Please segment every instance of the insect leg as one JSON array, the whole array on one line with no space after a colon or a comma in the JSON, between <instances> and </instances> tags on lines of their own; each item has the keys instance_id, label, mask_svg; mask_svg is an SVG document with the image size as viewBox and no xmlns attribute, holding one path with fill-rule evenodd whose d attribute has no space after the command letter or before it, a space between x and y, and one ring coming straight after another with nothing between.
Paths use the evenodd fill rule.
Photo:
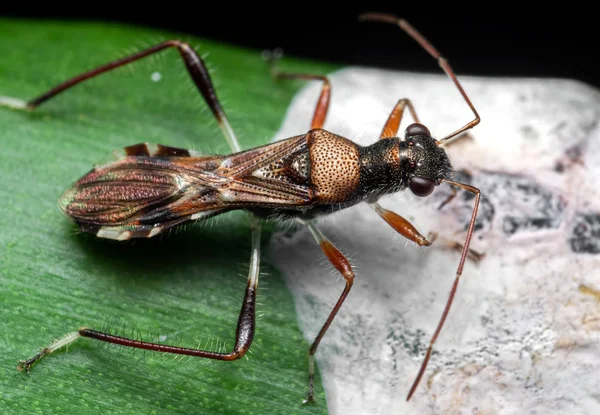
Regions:
<instances>
[{"instance_id":1,"label":"insect leg","mask_svg":"<svg viewBox=\"0 0 600 415\"><path fill-rule=\"evenodd\" d=\"M468 253L468 259L476 263L478 263L485 255L485 253L481 253L473 249L469 248ZM456 197L457 193L456 186L450 185L451 194L438 206L438 210L441 210L444 206L452 201ZM445 243L450 249L461 252L464 248L464 245L460 244L460 243L453 240L446 240ZM456 142L460 139L468 135L467 133L451 143L451 144Z\"/></svg>"},{"instance_id":2,"label":"insect leg","mask_svg":"<svg viewBox=\"0 0 600 415\"><path fill-rule=\"evenodd\" d=\"M438 207L438 210L441 210L445 205L449 203L456 197L457 193L457 191L455 187L450 185L451 193Z\"/></svg>"},{"instance_id":3,"label":"insect leg","mask_svg":"<svg viewBox=\"0 0 600 415\"><path fill-rule=\"evenodd\" d=\"M330 82L326 76L296 73L288 73L279 71L275 66L275 62L281 56L276 56L272 53L267 56L270 64L272 76L277 79L291 79L314 80L318 80L323 82L323 84L311 124L311 129L319 129L323 127L329 107L331 94L331 87Z\"/></svg>"},{"instance_id":4,"label":"insect leg","mask_svg":"<svg viewBox=\"0 0 600 415\"><path fill-rule=\"evenodd\" d=\"M415 123L420 123L419 119L412 103L409 99L405 98L399 100L389 116L388 119L381 132L380 139L396 137L402 120L404 110L407 106ZM445 148L461 140L468 139L474 139L468 132L453 140L445 143ZM447 201L443 203L441 207L452 199L451 196Z\"/></svg>"},{"instance_id":5,"label":"insect leg","mask_svg":"<svg viewBox=\"0 0 600 415\"><path fill-rule=\"evenodd\" d=\"M406 219L392 211L385 209L378 202L373 202L368 205L395 230L404 237L414 242L420 246L430 246L437 235L435 233L430 235L431 240L429 240L419 233L417 229Z\"/></svg>"},{"instance_id":6,"label":"insect leg","mask_svg":"<svg viewBox=\"0 0 600 415\"><path fill-rule=\"evenodd\" d=\"M463 247L460 261L456 272L455 279L452 286L444 309L433 336L431 337L427 351L417 376L415 379L407 397L407 402L412 397L424 373L431 355L434 343L439 335L447 317L454 298L461 275L463 270L464 264L468 256L469 246L474 229L478 209L480 200L480 190L472 186L465 184L446 180L442 180L446 183L457 186L475 195L475 201L467 233Z\"/></svg>"},{"instance_id":7,"label":"insect leg","mask_svg":"<svg viewBox=\"0 0 600 415\"><path fill-rule=\"evenodd\" d=\"M418 232L418 231L408 220L392 211L385 209L378 202L373 202L368 204L395 230L401 235L420 246L430 246L435 240L439 238L438 234L434 232L429 232L428 239ZM443 243L449 249L461 252L465 246L457 242L441 238ZM477 263L483 258L485 254L480 253L472 249L469 249L467 258L476 263Z\"/></svg>"},{"instance_id":8,"label":"insect leg","mask_svg":"<svg viewBox=\"0 0 600 415\"><path fill-rule=\"evenodd\" d=\"M309 381L307 398L304 403L314 402L314 355L322 339L349 293L354 281L354 273L347 259L320 231L312 221L304 222L307 226L315 239L329 260L345 279L346 283L343 291L329 315L326 321L317 335L309 349L308 355L309 361Z\"/></svg>"},{"instance_id":9,"label":"insect leg","mask_svg":"<svg viewBox=\"0 0 600 415\"><path fill-rule=\"evenodd\" d=\"M230 146L234 152L239 152L241 148L218 99L208 71L203 60L190 45L178 40L168 40L133 54L113 61L73 77L63 82L44 93L28 101L26 105L26 109L33 110L40 105L70 88L84 81L109 71L126 65L171 47L176 48L181 56L189 73L191 78L202 95L216 118ZM0 101L1 106L4 101Z\"/></svg>"},{"instance_id":10,"label":"insect leg","mask_svg":"<svg viewBox=\"0 0 600 415\"><path fill-rule=\"evenodd\" d=\"M380 137L382 139L387 138L396 137L399 129L405 107L409 107L408 108L414 121L418 123L420 122L415 110L410 100L405 98L399 100L394 108L390 114L386 123L382 130Z\"/></svg>"},{"instance_id":11,"label":"insect leg","mask_svg":"<svg viewBox=\"0 0 600 415\"><path fill-rule=\"evenodd\" d=\"M377 13L366 13L359 16L359 20L364 21L375 21L394 24L398 26L412 38L435 59L436 59L439 65L446 74L453 82L473 113L475 118L462 127L438 141L443 144L450 139L475 126L480 123L480 118L476 110L461 85L446 58L444 58L430 42L405 20L389 14Z\"/></svg>"},{"instance_id":12,"label":"insect leg","mask_svg":"<svg viewBox=\"0 0 600 415\"><path fill-rule=\"evenodd\" d=\"M468 259L475 263L479 263L485 256L486 254L477 251L471 248L468 249L467 259ZM446 245L448 249L453 250L458 252L462 252L465 245L453 240L444 240L441 242Z\"/></svg>"},{"instance_id":13,"label":"insect leg","mask_svg":"<svg viewBox=\"0 0 600 415\"><path fill-rule=\"evenodd\" d=\"M237 324L235 344L231 353L221 353L203 350L145 342L128 338L117 336L87 328L82 328L76 332L69 333L61 339L54 342L35 356L25 361L20 361L18 368L28 372L34 363L43 357L71 343L81 337L87 337L106 342L129 347L153 351L228 361L236 360L244 356L252 343L254 335L256 294L259 277L261 222L252 215L248 215L252 231L250 267L246 290Z\"/></svg>"}]
</instances>

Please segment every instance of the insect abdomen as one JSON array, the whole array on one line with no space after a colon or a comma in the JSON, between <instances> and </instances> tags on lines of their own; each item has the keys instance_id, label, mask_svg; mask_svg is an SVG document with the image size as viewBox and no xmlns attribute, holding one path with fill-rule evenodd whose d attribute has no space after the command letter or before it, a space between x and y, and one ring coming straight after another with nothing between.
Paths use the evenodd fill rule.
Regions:
<instances>
[{"instance_id":1,"label":"insect abdomen","mask_svg":"<svg viewBox=\"0 0 600 415\"><path fill-rule=\"evenodd\" d=\"M178 193L182 186L175 175L169 175L160 170L144 169L138 163L132 164L124 160L99 170L93 170L84 176L62 195L59 201L59 206L64 213L78 221L91 222L97 224L119 224L136 214L146 207L160 203Z\"/></svg>"},{"instance_id":2,"label":"insect abdomen","mask_svg":"<svg viewBox=\"0 0 600 415\"><path fill-rule=\"evenodd\" d=\"M156 157L136 157L127 158L104 165L91 171L85 175L63 194L59 200L59 208L75 221L83 232L93 233L102 238L121 240L154 236L166 229L191 219L199 219L220 213L224 208L215 201L216 197L213 189L195 181L173 163Z\"/></svg>"}]
</instances>

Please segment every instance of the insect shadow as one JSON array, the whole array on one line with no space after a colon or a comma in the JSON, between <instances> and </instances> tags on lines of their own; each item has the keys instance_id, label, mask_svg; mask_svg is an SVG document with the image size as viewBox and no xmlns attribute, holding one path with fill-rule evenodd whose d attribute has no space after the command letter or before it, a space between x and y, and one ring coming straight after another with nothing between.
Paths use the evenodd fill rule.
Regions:
<instances>
[{"instance_id":1,"label":"insect shadow","mask_svg":"<svg viewBox=\"0 0 600 415\"><path fill-rule=\"evenodd\" d=\"M137 280L156 281L179 279L187 281L217 277L217 273L210 270L216 267L230 266L225 264L234 264L241 274L247 272L247 252L250 247L247 227L237 221L238 212L231 212L231 226L224 225L213 227L205 225L185 225L180 228L175 228L157 238L139 239L121 242L97 238L90 234L78 232L71 237L78 247L86 256L91 265L97 268L99 275L114 275L115 270L123 274L123 284ZM227 272L221 274L218 278L243 283L245 279L234 273ZM65 223L66 232L73 231L73 224Z\"/></svg>"}]
</instances>

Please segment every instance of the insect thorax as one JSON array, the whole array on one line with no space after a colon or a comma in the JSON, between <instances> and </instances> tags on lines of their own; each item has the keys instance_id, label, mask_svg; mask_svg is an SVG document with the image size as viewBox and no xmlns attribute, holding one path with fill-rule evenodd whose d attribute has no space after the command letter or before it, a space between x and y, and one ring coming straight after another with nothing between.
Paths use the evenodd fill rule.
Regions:
<instances>
[{"instance_id":1,"label":"insect thorax","mask_svg":"<svg viewBox=\"0 0 600 415\"><path fill-rule=\"evenodd\" d=\"M295 172L309 172L308 185L313 196L311 202L303 206L268 209L252 209L257 215L283 218L299 217L307 219L341 210L366 200L375 200L384 194L401 190L407 185L400 154L399 142L398 138L381 140L369 146L363 147L343 137L319 129L310 131L306 136L306 152L296 154L289 165L294 165Z\"/></svg>"}]
</instances>

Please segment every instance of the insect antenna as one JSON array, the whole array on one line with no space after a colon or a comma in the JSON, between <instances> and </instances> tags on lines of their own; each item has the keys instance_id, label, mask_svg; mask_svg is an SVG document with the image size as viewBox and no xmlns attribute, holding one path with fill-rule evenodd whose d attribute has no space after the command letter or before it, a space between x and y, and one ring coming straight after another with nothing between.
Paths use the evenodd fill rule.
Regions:
<instances>
[{"instance_id":1,"label":"insect antenna","mask_svg":"<svg viewBox=\"0 0 600 415\"><path fill-rule=\"evenodd\" d=\"M448 62L432 44L411 25L405 20L389 14L379 13L364 13L359 16L359 21L374 21L388 23L397 25L425 49L433 58L437 60L438 64L455 85L475 116L473 120L438 141L438 145L442 145L447 144L450 139L479 124L480 118L474 106L465 92Z\"/></svg>"},{"instance_id":2,"label":"insect antenna","mask_svg":"<svg viewBox=\"0 0 600 415\"><path fill-rule=\"evenodd\" d=\"M428 363L435 342L441 331L453 301L464 265L468 255L471 238L474 230L476 217L480 199L480 190L472 186L463 183L442 179L442 181L454 186L456 186L475 194L475 201L471 218L464 243L460 260L456 273L455 279L449 294L447 302L442 315L435 331L431 339L424 359L421 366L418 374L411 388L407 397L407 402L411 398L421 380Z\"/></svg>"}]
</instances>

